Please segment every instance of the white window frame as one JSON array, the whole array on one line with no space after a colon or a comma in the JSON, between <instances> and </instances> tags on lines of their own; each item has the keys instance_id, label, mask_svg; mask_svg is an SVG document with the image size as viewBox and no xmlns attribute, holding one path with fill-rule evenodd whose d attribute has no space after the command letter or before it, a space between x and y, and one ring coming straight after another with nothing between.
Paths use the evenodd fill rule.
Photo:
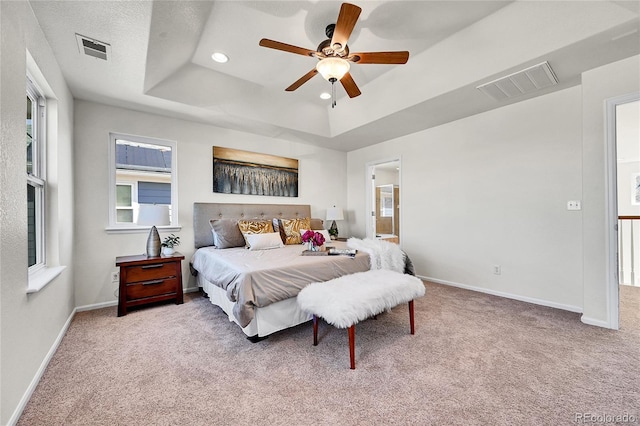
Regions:
<instances>
[{"instance_id":1,"label":"white window frame","mask_svg":"<svg viewBox=\"0 0 640 426\"><path fill-rule=\"evenodd\" d=\"M131 209L133 212L133 220L135 220L135 213L138 206L138 193L137 182L121 180L116 180L116 186L121 185L125 186L129 186L131 190L131 207L129 208L115 205L116 213L116 221L117 219L117 210L126 210ZM127 222L116 222L119 224L127 224Z\"/></svg>"},{"instance_id":2,"label":"white window frame","mask_svg":"<svg viewBox=\"0 0 640 426\"><path fill-rule=\"evenodd\" d=\"M167 226L157 226L158 230L171 231L177 231L181 230L178 219L178 190L177 145L176 141L119 133L109 133L109 204L109 226L105 229L109 233L131 233L144 232L149 230L151 226L141 226L134 223L130 224L117 222L116 213L116 185L118 182L116 176L116 140L123 139L128 141L154 145L166 146L170 148L172 152L171 157L171 200L170 213L171 223ZM137 192L135 195L137 201Z\"/></svg>"},{"instance_id":3,"label":"white window frame","mask_svg":"<svg viewBox=\"0 0 640 426\"><path fill-rule=\"evenodd\" d=\"M47 185L46 178L46 101L42 91L33 81L33 79L27 74L27 82L26 93L35 107L35 113L32 113L32 172L27 174L27 184L35 188L35 219L36 259L36 263L28 267L29 275L33 274L46 267L46 189Z\"/></svg>"}]
</instances>

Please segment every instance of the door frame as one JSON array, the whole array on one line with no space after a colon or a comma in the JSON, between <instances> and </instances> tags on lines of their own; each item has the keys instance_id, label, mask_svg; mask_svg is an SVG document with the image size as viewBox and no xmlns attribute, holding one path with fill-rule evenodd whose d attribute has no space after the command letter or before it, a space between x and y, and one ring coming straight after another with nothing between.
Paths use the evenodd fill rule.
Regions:
<instances>
[{"instance_id":1,"label":"door frame","mask_svg":"<svg viewBox=\"0 0 640 426\"><path fill-rule=\"evenodd\" d=\"M391 162L398 162L399 172L398 170L399 193L398 195L400 200L403 200L402 169L402 163L401 154L368 162L365 165L365 188L366 198L365 221L366 238L375 238L372 225L371 214L374 208L373 192L375 188L373 188L371 176L377 165L379 165ZM400 246L402 246L404 229L403 224L403 213L402 202L400 202L399 215L398 220L400 231L398 236L400 240Z\"/></svg>"},{"instance_id":2,"label":"door frame","mask_svg":"<svg viewBox=\"0 0 640 426\"><path fill-rule=\"evenodd\" d=\"M609 328L619 330L619 287L618 264L618 234L617 177L617 161L616 106L640 100L640 92L632 93L612 98L606 100L606 148L605 153L606 173L605 177L606 215L606 237L607 251L606 266L608 307L609 315L608 321Z\"/></svg>"}]
</instances>

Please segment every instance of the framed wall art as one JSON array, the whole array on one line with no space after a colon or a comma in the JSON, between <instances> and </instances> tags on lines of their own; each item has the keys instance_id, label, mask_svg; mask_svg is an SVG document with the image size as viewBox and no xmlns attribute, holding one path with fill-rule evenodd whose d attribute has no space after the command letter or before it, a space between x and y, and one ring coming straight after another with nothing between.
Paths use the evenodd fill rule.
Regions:
<instances>
[{"instance_id":1,"label":"framed wall art","mask_svg":"<svg viewBox=\"0 0 640 426\"><path fill-rule=\"evenodd\" d=\"M213 192L219 193L274 196L293 197L298 197L298 160L289 158L234 149L213 146Z\"/></svg>"},{"instance_id":2,"label":"framed wall art","mask_svg":"<svg viewBox=\"0 0 640 426\"><path fill-rule=\"evenodd\" d=\"M632 174L632 188L631 186L632 192L632 197L631 204L634 205L640 205L640 173L636 173Z\"/></svg>"}]
</instances>

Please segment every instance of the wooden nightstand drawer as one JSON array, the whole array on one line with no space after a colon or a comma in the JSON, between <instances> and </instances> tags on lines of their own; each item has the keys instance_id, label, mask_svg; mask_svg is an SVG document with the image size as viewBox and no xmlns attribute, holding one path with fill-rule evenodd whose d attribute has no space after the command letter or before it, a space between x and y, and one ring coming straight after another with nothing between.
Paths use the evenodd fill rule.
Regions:
<instances>
[{"instance_id":1,"label":"wooden nightstand drawer","mask_svg":"<svg viewBox=\"0 0 640 426\"><path fill-rule=\"evenodd\" d=\"M147 280L133 284L128 284L126 287L126 296L127 300L132 300L168 294L175 294L178 283L176 278L168 278L166 279L153 279Z\"/></svg>"},{"instance_id":2,"label":"wooden nightstand drawer","mask_svg":"<svg viewBox=\"0 0 640 426\"><path fill-rule=\"evenodd\" d=\"M145 255L123 256L116 258L116 266L120 266L120 278L118 304L118 316L126 315L129 308L164 301L175 300L176 304L183 304L182 275L181 263L185 257L178 252L170 256L149 257Z\"/></svg>"},{"instance_id":3,"label":"wooden nightstand drawer","mask_svg":"<svg viewBox=\"0 0 640 426\"><path fill-rule=\"evenodd\" d=\"M130 266L126 268L127 283L132 283L176 276L176 265L175 261L170 263L160 263L135 266Z\"/></svg>"}]
</instances>

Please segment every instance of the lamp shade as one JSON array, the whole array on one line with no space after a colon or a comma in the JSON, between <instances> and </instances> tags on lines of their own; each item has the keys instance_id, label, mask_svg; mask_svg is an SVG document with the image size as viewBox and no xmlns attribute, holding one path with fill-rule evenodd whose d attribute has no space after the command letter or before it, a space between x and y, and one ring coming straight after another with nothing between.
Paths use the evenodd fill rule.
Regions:
<instances>
[{"instance_id":1,"label":"lamp shade","mask_svg":"<svg viewBox=\"0 0 640 426\"><path fill-rule=\"evenodd\" d=\"M170 224L169 209L169 205L147 204L140 204L139 206L136 224L140 225L159 226L165 226Z\"/></svg>"},{"instance_id":2,"label":"lamp shade","mask_svg":"<svg viewBox=\"0 0 640 426\"><path fill-rule=\"evenodd\" d=\"M327 209L326 221L333 220L344 220L343 210L340 208L336 208L335 206Z\"/></svg>"},{"instance_id":3,"label":"lamp shade","mask_svg":"<svg viewBox=\"0 0 640 426\"><path fill-rule=\"evenodd\" d=\"M325 58L319 61L316 66L317 71L329 82L333 77L337 80L341 80L344 75L349 71L350 67L349 62L343 59L335 57L328 57L330 58Z\"/></svg>"}]
</instances>

